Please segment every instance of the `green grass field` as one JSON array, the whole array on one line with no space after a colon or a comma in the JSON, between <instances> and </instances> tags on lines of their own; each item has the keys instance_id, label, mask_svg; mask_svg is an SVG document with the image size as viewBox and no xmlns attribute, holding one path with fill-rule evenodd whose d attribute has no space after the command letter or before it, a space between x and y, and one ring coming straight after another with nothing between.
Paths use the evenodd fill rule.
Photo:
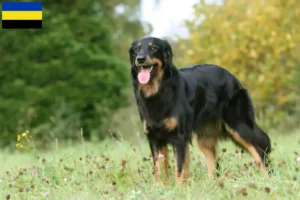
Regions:
<instances>
[{"instance_id":1,"label":"green grass field","mask_svg":"<svg viewBox=\"0 0 300 200\"><path fill-rule=\"evenodd\" d=\"M132 143L127 141L107 140L97 144L86 143L70 146L60 146L59 140L51 152L38 151L34 153L24 152L8 153L0 152L0 199L52 199L73 200L82 199L86 200L101 199L195 199L252 199L257 198L265 200L270 199L300 199L300 162L295 161L300 155L300 131L293 134L283 135L270 134L274 151L271 155L274 172L271 176L259 174L258 167L254 165L249 154L243 153L234 145L229 142L220 143L218 152L221 159L221 177L215 180L209 180L206 176L207 172L204 157L195 144L191 149L191 164L190 169L192 176L188 186L177 187L172 178L169 186L154 184L154 177L152 173L152 163L148 146L143 137L135 136ZM169 166L173 168L173 158ZM170 148L170 158L172 153Z\"/></svg>"}]
</instances>

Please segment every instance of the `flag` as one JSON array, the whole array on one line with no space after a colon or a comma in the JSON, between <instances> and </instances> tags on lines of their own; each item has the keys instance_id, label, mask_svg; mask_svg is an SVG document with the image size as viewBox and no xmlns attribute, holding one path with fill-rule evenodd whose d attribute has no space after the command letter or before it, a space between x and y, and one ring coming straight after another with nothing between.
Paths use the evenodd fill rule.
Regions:
<instances>
[{"instance_id":1,"label":"flag","mask_svg":"<svg viewBox=\"0 0 300 200\"><path fill-rule=\"evenodd\" d=\"M2 28L5 29L41 29L42 27L42 2L2 2Z\"/></svg>"}]
</instances>

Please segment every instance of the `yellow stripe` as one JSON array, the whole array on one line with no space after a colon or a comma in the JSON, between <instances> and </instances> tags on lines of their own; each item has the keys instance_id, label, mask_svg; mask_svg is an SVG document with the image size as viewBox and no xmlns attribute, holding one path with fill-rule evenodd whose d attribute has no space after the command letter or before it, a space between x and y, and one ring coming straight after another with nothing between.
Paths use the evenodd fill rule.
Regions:
<instances>
[{"instance_id":1,"label":"yellow stripe","mask_svg":"<svg viewBox=\"0 0 300 200\"><path fill-rule=\"evenodd\" d=\"M2 20L42 20L42 11L2 11Z\"/></svg>"}]
</instances>

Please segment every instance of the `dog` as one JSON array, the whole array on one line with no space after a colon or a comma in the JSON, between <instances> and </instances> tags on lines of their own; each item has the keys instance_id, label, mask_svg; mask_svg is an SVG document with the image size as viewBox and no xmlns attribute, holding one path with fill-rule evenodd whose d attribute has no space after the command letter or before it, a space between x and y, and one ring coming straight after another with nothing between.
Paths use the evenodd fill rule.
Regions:
<instances>
[{"instance_id":1,"label":"dog","mask_svg":"<svg viewBox=\"0 0 300 200\"><path fill-rule=\"evenodd\" d=\"M268 156L271 151L270 137L258 126L255 120L252 101L247 91L236 77L227 70L219 66L211 64L199 64L179 69L173 64L173 52L170 43L166 40L154 37L143 37L131 43L129 50L129 55L131 67L131 79L138 110L151 151L156 178L156 182L168 183L169 178L168 157L168 145L172 145L175 158L175 179L177 183L186 183L190 175L189 168L190 157L189 148L194 136L200 149L206 157L208 177L218 177L219 165L216 161L216 146L218 141L222 139L230 139L249 152L259 166L261 172L266 174L269 161Z\"/></svg>"}]
</instances>

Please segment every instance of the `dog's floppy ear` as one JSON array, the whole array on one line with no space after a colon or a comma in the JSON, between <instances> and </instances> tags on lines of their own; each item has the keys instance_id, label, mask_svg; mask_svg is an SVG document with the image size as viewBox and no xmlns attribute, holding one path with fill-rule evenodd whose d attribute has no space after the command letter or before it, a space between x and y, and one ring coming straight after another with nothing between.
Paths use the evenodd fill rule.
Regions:
<instances>
[{"instance_id":1,"label":"dog's floppy ear","mask_svg":"<svg viewBox=\"0 0 300 200\"><path fill-rule=\"evenodd\" d=\"M133 66L134 63L134 57L133 59L134 53L134 49L136 45L137 41L136 41L132 42L132 43L129 48L128 50L129 56L130 61Z\"/></svg>"},{"instance_id":2,"label":"dog's floppy ear","mask_svg":"<svg viewBox=\"0 0 300 200\"><path fill-rule=\"evenodd\" d=\"M172 49L170 44L167 40L163 40L164 44L164 50L163 48L164 56L164 60L167 64L171 64L172 63L173 55Z\"/></svg>"},{"instance_id":3,"label":"dog's floppy ear","mask_svg":"<svg viewBox=\"0 0 300 200\"><path fill-rule=\"evenodd\" d=\"M136 45L136 41L135 41L133 42L132 42L128 50L128 53L131 54L134 52L134 48Z\"/></svg>"}]
</instances>

